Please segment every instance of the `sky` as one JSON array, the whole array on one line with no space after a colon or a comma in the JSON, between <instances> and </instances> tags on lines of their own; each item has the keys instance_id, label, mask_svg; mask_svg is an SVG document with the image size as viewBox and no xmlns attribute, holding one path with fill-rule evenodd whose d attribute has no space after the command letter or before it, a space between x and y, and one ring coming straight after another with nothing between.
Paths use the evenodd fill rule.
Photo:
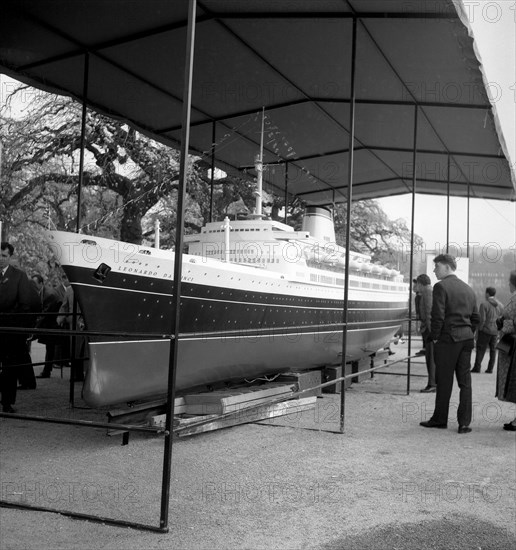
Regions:
<instances>
[{"instance_id":1,"label":"sky","mask_svg":"<svg viewBox=\"0 0 516 550\"><path fill-rule=\"evenodd\" d=\"M492 101L498 114L510 158L509 161L516 172L516 0L463 0L464 9L471 27L484 73L488 83ZM516 202L476 199L470 199L469 230L469 241L478 243L487 250L494 251L497 247L506 248L516 245ZM418 195L416 199L414 225L415 233L423 238L426 248L430 250L437 248L436 243L442 248L446 244L447 222L447 197L439 197ZM449 234L450 242L465 250L468 236L467 198L450 198L450 223ZM409 228L411 223L412 197L409 195L379 199L380 204L391 219L405 219Z\"/></svg>"}]
</instances>

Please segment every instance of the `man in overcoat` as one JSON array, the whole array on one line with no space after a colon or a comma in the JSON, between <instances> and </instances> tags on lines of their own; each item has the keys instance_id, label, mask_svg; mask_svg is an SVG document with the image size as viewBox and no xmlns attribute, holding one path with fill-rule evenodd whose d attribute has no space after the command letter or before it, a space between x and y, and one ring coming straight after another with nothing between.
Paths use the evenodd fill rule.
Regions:
<instances>
[{"instance_id":1,"label":"man in overcoat","mask_svg":"<svg viewBox=\"0 0 516 550\"><path fill-rule=\"evenodd\" d=\"M479 322L479 315L476 302L476 297L472 289L455 275L457 265L455 259L448 254L440 254L434 260L434 273L439 281L434 285L431 318L431 338L434 344L434 358L436 366L436 398L434 412L430 420L420 423L423 427L434 428L447 428L449 404L453 386L453 379L455 374L460 390L457 416L459 427L458 431L462 434L471 432L470 426L472 415L472 393L470 367L471 355L474 345L474 333Z\"/></svg>"},{"instance_id":2,"label":"man in overcoat","mask_svg":"<svg viewBox=\"0 0 516 550\"><path fill-rule=\"evenodd\" d=\"M14 247L6 241L0 243L0 327L11 327L33 328L37 316L28 315L26 314L39 312L39 298L34 286L28 278L25 272L11 264ZM23 333L17 334L12 332L0 333L0 361L1 365L0 380L0 387L2 410L9 413L15 412L12 406L16 401L18 366L26 363L27 351L27 340L28 334Z\"/></svg>"}]
</instances>

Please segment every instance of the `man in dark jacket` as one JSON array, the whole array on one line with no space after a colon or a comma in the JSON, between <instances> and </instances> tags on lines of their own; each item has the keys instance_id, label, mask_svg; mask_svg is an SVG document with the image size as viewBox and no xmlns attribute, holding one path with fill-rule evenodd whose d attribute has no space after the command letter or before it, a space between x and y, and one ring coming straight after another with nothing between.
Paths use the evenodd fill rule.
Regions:
<instances>
[{"instance_id":1,"label":"man in dark jacket","mask_svg":"<svg viewBox=\"0 0 516 550\"><path fill-rule=\"evenodd\" d=\"M32 316L26 314L40 311L38 296L33 284L29 280L24 271L11 265L11 259L15 249L9 242L1 242L0 250L0 327L14 327L33 328L35 321L36 315ZM15 402L17 390L17 377L19 366L27 363L27 334L18 334L10 332L0 333L0 361L1 365L0 380L1 403L3 412L15 412L12 406Z\"/></svg>"},{"instance_id":2,"label":"man in dark jacket","mask_svg":"<svg viewBox=\"0 0 516 550\"><path fill-rule=\"evenodd\" d=\"M434 273L439 281L434 285L431 318L431 338L434 343L434 358L436 366L436 379L437 387L434 413L429 421L421 422L422 426L432 428L447 428L449 404L453 386L453 377L455 373L460 390L459 403L457 415L459 426L459 433L469 433L472 414L472 396L470 367L471 353L474 346L474 333L479 322L479 317L475 295L472 289L455 275L456 260L448 254L440 254L434 260Z\"/></svg>"},{"instance_id":3,"label":"man in dark jacket","mask_svg":"<svg viewBox=\"0 0 516 550\"><path fill-rule=\"evenodd\" d=\"M427 368L428 378L426 387L419 391L423 393L435 393L436 389L435 374L435 367L433 345L431 337L431 320L432 298L432 287L430 277L425 274L419 274L416 280L416 289L420 295L419 309L420 330L425 352L425 359Z\"/></svg>"},{"instance_id":4,"label":"man in dark jacket","mask_svg":"<svg viewBox=\"0 0 516 550\"><path fill-rule=\"evenodd\" d=\"M486 287L485 300L480 304L479 311L480 321L478 326L475 363L471 372L481 373L481 364L488 346L490 351L488 367L486 373L492 373L495 365L497 333L496 319L502 315L503 306L495 297L496 289L492 287Z\"/></svg>"}]
</instances>

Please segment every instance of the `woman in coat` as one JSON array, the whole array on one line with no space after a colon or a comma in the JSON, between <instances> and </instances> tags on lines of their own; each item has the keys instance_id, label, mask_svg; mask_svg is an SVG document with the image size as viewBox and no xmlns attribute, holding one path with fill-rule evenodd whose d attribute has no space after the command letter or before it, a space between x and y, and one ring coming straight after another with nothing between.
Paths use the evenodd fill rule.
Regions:
<instances>
[{"instance_id":1,"label":"woman in coat","mask_svg":"<svg viewBox=\"0 0 516 550\"><path fill-rule=\"evenodd\" d=\"M502 401L516 403L516 349L510 354L500 349L499 348L496 387L495 396ZM510 301L504 308L502 314L503 324L499 332L499 339L508 334L514 334L516 337L516 271L511 271L509 279L509 287L512 295ZM510 431L516 431L516 418L511 422L504 424L504 429Z\"/></svg>"}]
</instances>

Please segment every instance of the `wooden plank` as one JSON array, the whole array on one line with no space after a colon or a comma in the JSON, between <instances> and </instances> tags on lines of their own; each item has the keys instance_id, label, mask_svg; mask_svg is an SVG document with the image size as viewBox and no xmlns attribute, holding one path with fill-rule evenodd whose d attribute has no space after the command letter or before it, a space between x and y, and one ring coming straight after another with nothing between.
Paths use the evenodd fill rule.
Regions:
<instances>
[{"instance_id":1,"label":"wooden plank","mask_svg":"<svg viewBox=\"0 0 516 550\"><path fill-rule=\"evenodd\" d=\"M177 432L178 437L183 437L234 426L287 415L314 408L316 405L316 396L310 396L310 397L295 399L267 405L264 405L252 410L240 410L229 417L218 419L214 419L210 422L188 428Z\"/></svg>"},{"instance_id":2,"label":"wooden plank","mask_svg":"<svg viewBox=\"0 0 516 550\"><path fill-rule=\"evenodd\" d=\"M327 365L324 369L323 378L325 383L342 377L342 367L339 365ZM336 394L340 393L341 387L341 382L338 382L334 385L327 386L321 390L325 393L329 393ZM345 376L352 374L352 363L345 363ZM344 382L345 389L348 389L351 385L351 379L347 378Z\"/></svg>"},{"instance_id":3,"label":"wooden plank","mask_svg":"<svg viewBox=\"0 0 516 550\"><path fill-rule=\"evenodd\" d=\"M149 419L163 412L166 406L166 400L160 400L149 402L141 403L126 409L115 409L108 411L107 415L108 419L108 422L123 423L137 424L139 423L144 425L149 423ZM179 397L175 399L174 414L183 414L186 410L186 404L183 397Z\"/></svg>"},{"instance_id":4,"label":"wooden plank","mask_svg":"<svg viewBox=\"0 0 516 550\"><path fill-rule=\"evenodd\" d=\"M285 394L289 394L296 390L296 384L277 384L271 385L267 385L233 388L226 391L220 391L185 395L186 409L187 414L207 415L208 414L222 414L236 411L254 406L258 404L263 403L272 398Z\"/></svg>"},{"instance_id":5,"label":"wooden plank","mask_svg":"<svg viewBox=\"0 0 516 550\"><path fill-rule=\"evenodd\" d=\"M322 395L322 389L317 387L322 383L322 373L321 369L311 369L313 370L299 371L301 372L293 371L289 371L282 374L277 379L283 383L292 382L296 383L299 391L303 391L302 396L305 397Z\"/></svg>"},{"instance_id":6,"label":"wooden plank","mask_svg":"<svg viewBox=\"0 0 516 550\"><path fill-rule=\"evenodd\" d=\"M366 371L372 367L372 361L371 357L366 357L356 361L352 362L352 374L357 373L357 376L351 379L352 383L357 383L367 379L371 378L370 373L362 373L362 371Z\"/></svg>"}]
</instances>

